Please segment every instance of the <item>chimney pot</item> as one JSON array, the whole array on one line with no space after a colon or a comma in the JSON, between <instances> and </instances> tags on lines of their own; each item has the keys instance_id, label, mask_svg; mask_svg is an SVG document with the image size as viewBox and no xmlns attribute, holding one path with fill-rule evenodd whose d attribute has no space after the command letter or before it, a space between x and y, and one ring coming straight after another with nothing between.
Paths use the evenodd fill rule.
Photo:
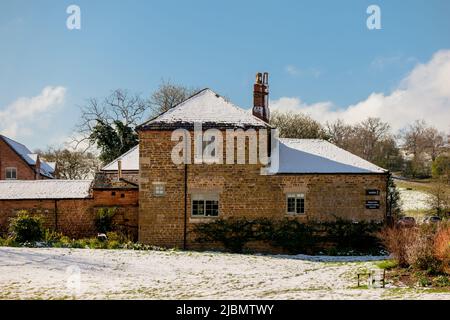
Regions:
<instances>
[{"instance_id":1,"label":"chimney pot","mask_svg":"<svg viewBox=\"0 0 450 320\"><path fill-rule=\"evenodd\" d=\"M254 86L253 97L253 108L252 112L254 116L268 123L269 121L270 111L269 113L268 96L269 93L268 88L268 71L263 73L257 73L255 82Z\"/></svg>"},{"instance_id":2,"label":"chimney pot","mask_svg":"<svg viewBox=\"0 0 450 320\"><path fill-rule=\"evenodd\" d=\"M118 161L118 180L122 179L122 161L120 158Z\"/></svg>"}]
</instances>

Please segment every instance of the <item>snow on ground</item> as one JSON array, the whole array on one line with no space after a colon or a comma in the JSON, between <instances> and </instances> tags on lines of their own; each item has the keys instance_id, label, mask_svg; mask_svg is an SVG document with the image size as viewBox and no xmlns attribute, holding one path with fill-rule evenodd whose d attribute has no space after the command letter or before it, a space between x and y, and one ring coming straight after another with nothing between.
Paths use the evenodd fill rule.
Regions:
<instances>
[{"instance_id":1,"label":"snow on ground","mask_svg":"<svg viewBox=\"0 0 450 320\"><path fill-rule=\"evenodd\" d=\"M413 289L392 287L372 289L355 288L357 272L375 268L375 262L369 260L382 258L356 257L329 257L244 255L204 252L108 250L38 248L10 248L0 247L0 298L5 299L204 299L402 299L406 298L419 299L450 299L450 292L442 293Z\"/></svg>"},{"instance_id":2,"label":"snow on ground","mask_svg":"<svg viewBox=\"0 0 450 320\"><path fill-rule=\"evenodd\" d=\"M424 192L420 191L412 190L408 190L404 188L399 188L400 197L402 202L402 208L404 211L415 210L427 210L430 208L428 202L430 195Z\"/></svg>"}]
</instances>

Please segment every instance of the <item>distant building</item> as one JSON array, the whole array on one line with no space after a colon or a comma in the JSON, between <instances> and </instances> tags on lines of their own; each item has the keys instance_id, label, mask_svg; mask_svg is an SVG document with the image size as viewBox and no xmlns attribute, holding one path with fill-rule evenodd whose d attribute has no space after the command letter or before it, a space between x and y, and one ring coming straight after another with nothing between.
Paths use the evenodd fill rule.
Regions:
<instances>
[{"instance_id":1,"label":"distant building","mask_svg":"<svg viewBox=\"0 0 450 320\"><path fill-rule=\"evenodd\" d=\"M24 145L5 136L0 135L0 180L29 180L54 179L54 174L57 165L53 162L46 162L40 158L38 154L32 152Z\"/></svg>"}]
</instances>

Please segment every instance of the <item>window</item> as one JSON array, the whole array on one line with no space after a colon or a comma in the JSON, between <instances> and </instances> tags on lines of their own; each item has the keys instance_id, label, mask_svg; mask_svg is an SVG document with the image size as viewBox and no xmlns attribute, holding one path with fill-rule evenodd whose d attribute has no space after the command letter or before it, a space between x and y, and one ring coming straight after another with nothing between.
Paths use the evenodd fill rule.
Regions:
<instances>
[{"instance_id":1,"label":"window","mask_svg":"<svg viewBox=\"0 0 450 320\"><path fill-rule=\"evenodd\" d=\"M13 180L17 179L17 169L15 168L9 167L11 168L6 168L5 179L9 180Z\"/></svg>"},{"instance_id":2,"label":"window","mask_svg":"<svg viewBox=\"0 0 450 320\"><path fill-rule=\"evenodd\" d=\"M196 217L200 216L207 217L214 217L218 216L219 212L218 208L219 202L219 198L217 194L192 194L192 216Z\"/></svg>"},{"instance_id":3,"label":"window","mask_svg":"<svg viewBox=\"0 0 450 320\"><path fill-rule=\"evenodd\" d=\"M290 214L304 214L305 212L305 199L304 194L300 193L290 193L292 194L287 194L287 213Z\"/></svg>"},{"instance_id":4,"label":"window","mask_svg":"<svg viewBox=\"0 0 450 320\"><path fill-rule=\"evenodd\" d=\"M154 183L154 195L157 196L164 196L165 194L165 184L163 183Z\"/></svg>"}]
</instances>

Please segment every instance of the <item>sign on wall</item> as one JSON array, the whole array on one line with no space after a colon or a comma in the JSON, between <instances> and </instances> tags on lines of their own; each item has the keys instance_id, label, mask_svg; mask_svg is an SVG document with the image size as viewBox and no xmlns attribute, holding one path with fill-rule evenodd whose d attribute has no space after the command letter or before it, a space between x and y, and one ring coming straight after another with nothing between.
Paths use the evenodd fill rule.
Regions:
<instances>
[{"instance_id":1,"label":"sign on wall","mask_svg":"<svg viewBox=\"0 0 450 320\"><path fill-rule=\"evenodd\" d=\"M380 194L380 190L378 189L366 189L366 195L371 196L381 195Z\"/></svg>"},{"instance_id":2,"label":"sign on wall","mask_svg":"<svg viewBox=\"0 0 450 320\"><path fill-rule=\"evenodd\" d=\"M366 200L366 209L379 209L380 207L380 201L378 200Z\"/></svg>"}]
</instances>

